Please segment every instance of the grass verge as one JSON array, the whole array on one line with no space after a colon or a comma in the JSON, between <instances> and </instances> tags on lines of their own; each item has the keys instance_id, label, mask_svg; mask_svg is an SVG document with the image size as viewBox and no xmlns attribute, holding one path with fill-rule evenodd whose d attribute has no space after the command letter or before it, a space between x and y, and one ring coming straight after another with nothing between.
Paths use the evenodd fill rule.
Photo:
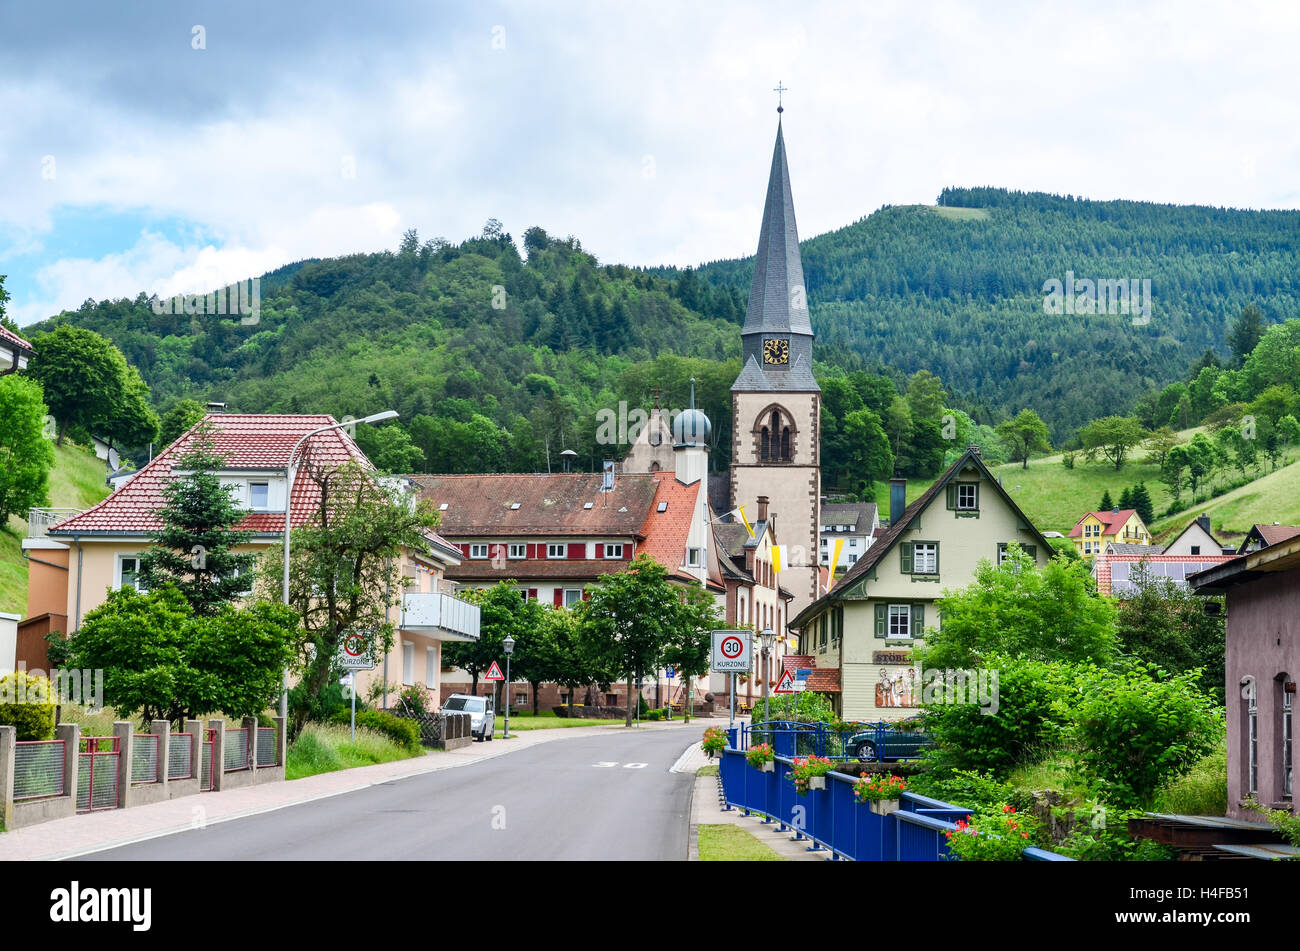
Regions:
<instances>
[{"instance_id":1,"label":"grass verge","mask_svg":"<svg viewBox=\"0 0 1300 951\"><path fill-rule=\"evenodd\" d=\"M719 776L719 767L716 763L710 765L702 766L697 771L697 776Z\"/></svg>"},{"instance_id":2,"label":"grass verge","mask_svg":"<svg viewBox=\"0 0 1300 951\"><path fill-rule=\"evenodd\" d=\"M394 743L382 735L366 729L357 729L355 742L351 740L348 726L309 724L290 747L286 765L286 779L291 780L328 772L409 758L424 754L412 752Z\"/></svg>"},{"instance_id":3,"label":"grass verge","mask_svg":"<svg viewBox=\"0 0 1300 951\"><path fill-rule=\"evenodd\" d=\"M726 824L698 825L698 852L700 861L785 861L786 859L761 842L748 832L737 826Z\"/></svg>"}]
</instances>

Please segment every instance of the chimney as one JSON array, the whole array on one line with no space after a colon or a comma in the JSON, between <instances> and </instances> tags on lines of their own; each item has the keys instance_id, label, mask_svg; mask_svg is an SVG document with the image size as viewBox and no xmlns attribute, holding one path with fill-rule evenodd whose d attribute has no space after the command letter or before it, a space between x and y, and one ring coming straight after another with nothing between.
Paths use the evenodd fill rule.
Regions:
<instances>
[{"instance_id":1,"label":"chimney","mask_svg":"<svg viewBox=\"0 0 1300 951\"><path fill-rule=\"evenodd\" d=\"M1113 511L1112 514L1118 514L1120 510L1118 506L1117 505L1113 507Z\"/></svg>"},{"instance_id":2,"label":"chimney","mask_svg":"<svg viewBox=\"0 0 1300 951\"><path fill-rule=\"evenodd\" d=\"M759 521L767 521L769 516L769 496L762 495L757 497L757 517Z\"/></svg>"},{"instance_id":3,"label":"chimney","mask_svg":"<svg viewBox=\"0 0 1300 951\"><path fill-rule=\"evenodd\" d=\"M1209 515L1203 514L1197 517L1196 522L1207 534L1211 534L1211 521Z\"/></svg>"},{"instance_id":4,"label":"chimney","mask_svg":"<svg viewBox=\"0 0 1300 951\"><path fill-rule=\"evenodd\" d=\"M891 478L889 482L890 488L890 527L897 525L906 507L906 480L902 478Z\"/></svg>"},{"instance_id":5,"label":"chimney","mask_svg":"<svg viewBox=\"0 0 1300 951\"><path fill-rule=\"evenodd\" d=\"M224 402L208 402L206 405L207 412L210 414L225 414L227 409L227 404Z\"/></svg>"}]
</instances>

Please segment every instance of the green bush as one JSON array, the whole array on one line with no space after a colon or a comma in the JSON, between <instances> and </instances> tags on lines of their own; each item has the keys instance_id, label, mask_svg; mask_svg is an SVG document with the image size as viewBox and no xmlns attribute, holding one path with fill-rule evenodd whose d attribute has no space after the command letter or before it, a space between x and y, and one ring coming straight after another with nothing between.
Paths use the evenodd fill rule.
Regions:
<instances>
[{"instance_id":1,"label":"green bush","mask_svg":"<svg viewBox=\"0 0 1300 951\"><path fill-rule=\"evenodd\" d=\"M1082 674L1078 686L1082 696L1072 704L1070 732L1082 763L1110 787L1106 798L1113 803L1148 804L1161 784L1187 771L1216 746L1224 732L1221 708L1198 687L1199 670L1170 677L1157 668L1140 665L1123 672L1094 669Z\"/></svg>"},{"instance_id":2,"label":"green bush","mask_svg":"<svg viewBox=\"0 0 1300 951\"><path fill-rule=\"evenodd\" d=\"M912 791L963 807L967 807L976 810L1006 803L1013 805L1018 811L1027 812L1033 808L1033 800L1028 790L1015 788L1011 783L998 780L990 773L981 773L969 770L956 770L944 778L937 778L932 774L923 774L911 780L910 787Z\"/></svg>"},{"instance_id":3,"label":"green bush","mask_svg":"<svg viewBox=\"0 0 1300 951\"><path fill-rule=\"evenodd\" d=\"M1154 803L1154 811L1186 815L1222 816L1226 814L1228 802L1227 791L1227 760L1226 745L1205 756L1185 773L1165 782L1157 792Z\"/></svg>"},{"instance_id":4,"label":"green bush","mask_svg":"<svg viewBox=\"0 0 1300 951\"><path fill-rule=\"evenodd\" d=\"M364 728L385 736L401 747L413 752L418 752L422 749L419 725L414 720L404 719L383 711L365 710L358 710L356 717L357 728ZM335 713L331 718L332 722L347 725L351 720L350 710L344 710Z\"/></svg>"},{"instance_id":5,"label":"green bush","mask_svg":"<svg viewBox=\"0 0 1300 951\"><path fill-rule=\"evenodd\" d=\"M32 676L23 671L17 671L0 679L0 725L10 725L16 727L16 738L20 741L48 740L55 737L55 709L53 693L49 679Z\"/></svg>"},{"instance_id":6,"label":"green bush","mask_svg":"<svg viewBox=\"0 0 1300 951\"><path fill-rule=\"evenodd\" d=\"M327 683L320 693L314 700L308 696L305 684L300 682L289 690L289 709L291 722L295 719L299 710L306 707L306 719L315 722L331 722L340 711L346 714L350 711L350 701L345 698L342 685L336 682ZM357 702L357 711L368 709L358 695Z\"/></svg>"},{"instance_id":7,"label":"green bush","mask_svg":"<svg viewBox=\"0 0 1300 951\"><path fill-rule=\"evenodd\" d=\"M988 714L978 705L967 703L927 703L923 705L933 746L926 756L926 763L943 778L957 770L985 771L994 778L1002 779L1018 764L1030 756L1060 743L1068 719L1056 703L1071 690L1076 668L1065 662L1048 662L992 657L984 666L998 671L997 713Z\"/></svg>"}]
</instances>

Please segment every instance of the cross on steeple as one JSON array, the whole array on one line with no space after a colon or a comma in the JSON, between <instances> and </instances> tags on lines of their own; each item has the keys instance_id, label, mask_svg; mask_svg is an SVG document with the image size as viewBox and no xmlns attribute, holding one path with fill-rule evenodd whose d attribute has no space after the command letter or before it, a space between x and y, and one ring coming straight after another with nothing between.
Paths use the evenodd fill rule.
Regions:
<instances>
[{"instance_id":1,"label":"cross on steeple","mask_svg":"<svg viewBox=\"0 0 1300 951\"><path fill-rule=\"evenodd\" d=\"M783 112L782 95L784 91L788 91L788 87L783 87L783 82L779 80L778 82L778 86L772 90L778 92L778 107L777 111L779 114Z\"/></svg>"}]
</instances>

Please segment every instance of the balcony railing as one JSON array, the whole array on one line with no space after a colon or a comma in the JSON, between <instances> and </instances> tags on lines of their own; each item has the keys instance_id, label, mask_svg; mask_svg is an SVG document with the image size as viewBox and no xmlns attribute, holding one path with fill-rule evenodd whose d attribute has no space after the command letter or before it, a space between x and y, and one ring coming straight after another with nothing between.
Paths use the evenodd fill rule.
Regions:
<instances>
[{"instance_id":1,"label":"balcony railing","mask_svg":"<svg viewBox=\"0 0 1300 951\"><path fill-rule=\"evenodd\" d=\"M480 606L449 595L434 592L430 593L406 593L403 599L402 629L423 632L427 631L440 632L445 640L477 640L480 633Z\"/></svg>"},{"instance_id":2,"label":"balcony railing","mask_svg":"<svg viewBox=\"0 0 1300 951\"><path fill-rule=\"evenodd\" d=\"M77 515L81 514L82 510L73 508L31 508L29 512L28 527L28 538L41 538L46 536L49 528L57 523Z\"/></svg>"}]
</instances>

